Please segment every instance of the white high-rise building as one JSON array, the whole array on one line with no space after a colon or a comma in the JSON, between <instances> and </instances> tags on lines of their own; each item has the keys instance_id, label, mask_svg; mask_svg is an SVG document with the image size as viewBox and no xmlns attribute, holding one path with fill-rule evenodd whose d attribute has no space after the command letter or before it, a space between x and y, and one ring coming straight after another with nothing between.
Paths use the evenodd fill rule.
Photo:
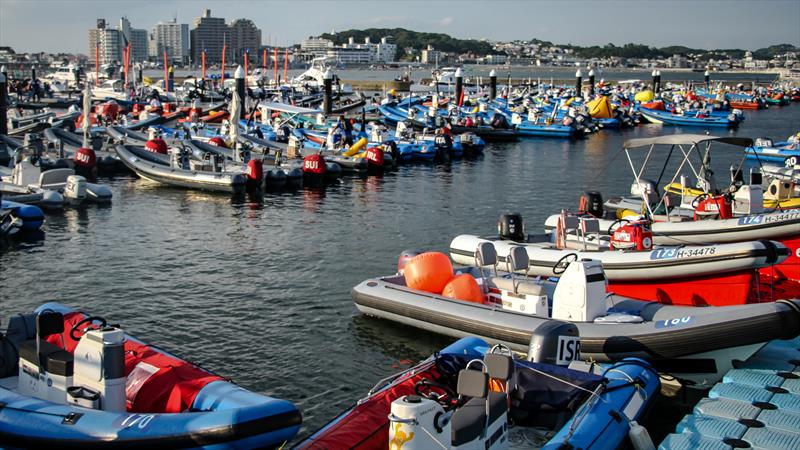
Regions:
<instances>
[{"instance_id":1,"label":"white high-rise building","mask_svg":"<svg viewBox=\"0 0 800 450\"><path fill-rule=\"evenodd\" d=\"M118 29L120 34L121 55L124 50L128 42L131 44L131 61L136 62L145 61L148 56L148 44L147 31L143 29L136 29L132 28L130 22L126 17L121 17Z\"/></svg>"},{"instance_id":2,"label":"white high-rise building","mask_svg":"<svg viewBox=\"0 0 800 450\"><path fill-rule=\"evenodd\" d=\"M121 34L119 30L107 28L105 19L97 19L97 27L88 31L88 51L90 64L94 64L96 51L99 51L99 59L100 64L118 63L122 61L121 53L122 43Z\"/></svg>"},{"instance_id":3,"label":"white high-rise building","mask_svg":"<svg viewBox=\"0 0 800 450\"><path fill-rule=\"evenodd\" d=\"M180 24L175 20L167 22L159 22L152 30L149 37L149 54L152 59L161 62L163 58L163 54L166 49L168 58L171 63L188 64L190 56L189 49L190 51L189 29L188 24Z\"/></svg>"}]
</instances>

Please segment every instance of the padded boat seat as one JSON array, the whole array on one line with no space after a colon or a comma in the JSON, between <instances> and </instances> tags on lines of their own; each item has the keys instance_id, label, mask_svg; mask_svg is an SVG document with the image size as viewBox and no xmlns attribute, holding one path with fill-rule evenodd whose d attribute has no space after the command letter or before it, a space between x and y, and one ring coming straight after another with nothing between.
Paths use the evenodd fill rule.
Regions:
<instances>
[{"instance_id":1,"label":"padded boat seat","mask_svg":"<svg viewBox=\"0 0 800 450\"><path fill-rule=\"evenodd\" d=\"M452 446L458 446L471 441L480 436L486 425L486 403L487 399L481 398L472 398L464 405L456 410L453 415L451 420L452 438ZM493 392L488 392L488 398L490 415L489 416L489 423L492 423L502 416L503 413L508 411L507 397L505 393Z\"/></svg>"},{"instance_id":2,"label":"padded boat seat","mask_svg":"<svg viewBox=\"0 0 800 450\"><path fill-rule=\"evenodd\" d=\"M492 277L487 280L489 287L492 287L503 290L520 294L533 295L546 295L544 288L539 284L506 278L496 277Z\"/></svg>"},{"instance_id":3,"label":"padded boat seat","mask_svg":"<svg viewBox=\"0 0 800 450\"><path fill-rule=\"evenodd\" d=\"M37 347L36 340L32 339L21 343L19 347L20 358L38 366L42 369L51 374L68 377L73 376L73 366L74 362L73 355L56 346L45 340L40 340L39 345L39 352L37 356Z\"/></svg>"}]
</instances>

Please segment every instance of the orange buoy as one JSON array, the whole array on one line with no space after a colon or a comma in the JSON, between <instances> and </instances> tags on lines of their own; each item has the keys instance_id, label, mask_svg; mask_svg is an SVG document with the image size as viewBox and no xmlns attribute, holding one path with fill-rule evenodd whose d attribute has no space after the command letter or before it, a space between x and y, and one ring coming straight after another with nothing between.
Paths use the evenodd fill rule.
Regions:
<instances>
[{"instance_id":1,"label":"orange buoy","mask_svg":"<svg viewBox=\"0 0 800 450\"><path fill-rule=\"evenodd\" d=\"M484 299L483 291L473 276L466 274L462 274L454 277L447 283L442 292L442 296L474 303L483 303Z\"/></svg>"},{"instance_id":2,"label":"orange buoy","mask_svg":"<svg viewBox=\"0 0 800 450\"><path fill-rule=\"evenodd\" d=\"M453 277L453 270L451 262L447 255L439 252L425 252L414 257L404 266L404 275L406 284L409 288L439 294Z\"/></svg>"}]
</instances>

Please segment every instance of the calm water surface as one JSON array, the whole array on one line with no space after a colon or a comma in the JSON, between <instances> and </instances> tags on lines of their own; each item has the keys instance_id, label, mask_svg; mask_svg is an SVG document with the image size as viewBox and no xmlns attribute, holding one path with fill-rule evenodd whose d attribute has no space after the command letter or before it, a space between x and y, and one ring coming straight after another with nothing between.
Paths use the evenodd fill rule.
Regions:
<instances>
[{"instance_id":1,"label":"calm water surface","mask_svg":"<svg viewBox=\"0 0 800 450\"><path fill-rule=\"evenodd\" d=\"M576 208L580 191L591 188L615 194L627 192L632 179L621 146L625 139L680 132L679 128L649 125L622 132L605 131L576 142L541 139L488 146L483 157L440 165L409 165L383 177L347 178L325 189L266 195L263 202L232 202L230 197L166 188L127 176L109 180L115 194L112 207L93 207L47 216L46 239L38 245L17 244L0 254L0 318L5 328L9 314L30 310L46 301L56 300L119 322L131 334L170 349L253 390L297 402L304 415L304 434L312 431L359 398L381 378L402 369L449 343L452 339L358 315L350 297L350 288L367 277L394 272L398 253L408 248L445 250L451 238L460 233L493 234L498 214L510 210L522 212L528 232L540 229L545 217L564 207ZM738 132L712 131L783 139L800 128L800 105L748 113ZM714 156L720 169L741 158L741 152L732 150Z\"/></svg>"}]
</instances>

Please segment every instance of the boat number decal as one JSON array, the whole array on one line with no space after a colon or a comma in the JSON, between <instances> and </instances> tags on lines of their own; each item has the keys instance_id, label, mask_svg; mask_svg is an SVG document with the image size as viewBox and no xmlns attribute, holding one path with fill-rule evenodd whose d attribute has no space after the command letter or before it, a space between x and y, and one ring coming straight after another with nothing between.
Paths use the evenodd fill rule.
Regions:
<instances>
[{"instance_id":1,"label":"boat number decal","mask_svg":"<svg viewBox=\"0 0 800 450\"><path fill-rule=\"evenodd\" d=\"M569 336L559 336L558 341L558 347L556 365L568 365L572 360L578 359L580 352L580 342L579 337Z\"/></svg>"},{"instance_id":2,"label":"boat number decal","mask_svg":"<svg viewBox=\"0 0 800 450\"><path fill-rule=\"evenodd\" d=\"M121 425L126 428L132 428L136 427L139 429L145 429L149 424L155 416L152 414L132 414L123 421Z\"/></svg>"},{"instance_id":3,"label":"boat number decal","mask_svg":"<svg viewBox=\"0 0 800 450\"><path fill-rule=\"evenodd\" d=\"M774 223L793 220L800 218L800 210L789 210L778 214L762 215L754 215L741 217L738 222L739 225L747 225L767 223Z\"/></svg>"},{"instance_id":4,"label":"boat number decal","mask_svg":"<svg viewBox=\"0 0 800 450\"><path fill-rule=\"evenodd\" d=\"M759 224L763 222L764 215L754 215L752 216L745 216L740 218L738 222L739 225L746 225Z\"/></svg>"},{"instance_id":5,"label":"boat number decal","mask_svg":"<svg viewBox=\"0 0 800 450\"><path fill-rule=\"evenodd\" d=\"M692 316L687 316L685 317L668 319L664 320L657 321L655 327L660 328L682 326L690 323L694 320Z\"/></svg>"},{"instance_id":6,"label":"boat number decal","mask_svg":"<svg viewBox=\"0 0 800 450\"><path fill-rule=\"evenodd\" d=\"M715 255L716 247L687 248L671 247L664 247L655 250L650 253L650 260L675 259L704 256Z\"/></svg>"}]
</instances>

